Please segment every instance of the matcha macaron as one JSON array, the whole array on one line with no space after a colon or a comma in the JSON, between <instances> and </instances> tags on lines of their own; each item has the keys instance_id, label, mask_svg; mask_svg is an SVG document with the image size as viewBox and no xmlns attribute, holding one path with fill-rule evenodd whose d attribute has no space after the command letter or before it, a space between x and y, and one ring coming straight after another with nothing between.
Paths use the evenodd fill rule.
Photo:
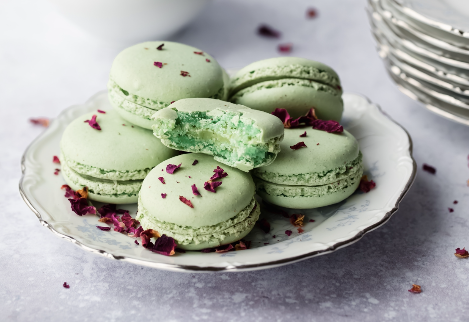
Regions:
<instances>
[{"instance_id":1,"label":"matcha macaron","mask_svg":"<svg viewBox=\"0 0 469 322\"><path fill-rule=\"evenodd\" d=\"M255 186L250 174L217 162L211 156L197 153L190 153L174 157L163 162L154 168L144 180L139 197L137 218L144 229L152 229L175 239L179 248L190 250L199 250L231 243L240 240L251 231L260 215L260 209L254 197L255 191Z\"/></svg>"},{"instance_id":2,"label":"matcha macaron","mask_svg":"<svg viewBox=\"0 0 469 322\"><path fill-rule=\"evenodd\" d=\"M159 42L152 41L139 44L127 48L118 54L112 65L108 83L109 99L114 107L124 119L144 128L151 129L151 117L157 110L169 106L171 102L186 98L198 97L207 98L223 99L225 95L224 76L224 71L214 58L199 49L186 45L169 41Z\"/></svg>"},{"instance_id":3,"label":"matcha macaron","mask_svg":"<svg viewBox=\"0 0 469 322\"><path fill-rule=\"evenodd\" d=\"M138 194L143 180L153 167L163 161L176 155L177 151L168 148L152 135L151 131L134 126L120 117L113 109L105 111L98 111L81 116L68 125L63 134L61 141L61 161L62 173L67 184L74 190L81 189L86 186L89 190L89 199L114 204L133 203L137 202Z\"/></svg>"},{"instance_id":4,"label":"matcha macaron","mask_svg":"<svg viewBox=\"0 0 469 322\"><path fill-rule=\"evenodd\" d=\"M289 57L280 57L255 62L241 69L231 80L230 96L229 100L234 103L240 104L270 113L277 108L287 109L291 116L295 118L305 115L311 108L315 107L318 119L340 121L343 110L342 90L339 77L333 69L322 63L303 58Z\"/></svg>"},{"instance_id":5,"label":"matcha macaron","mask_svg":"<svg viewBox=\"0 0 469 322\"><path fill-rule=\"evenodd\" d=\"M340 202L351 195L357 188L363 173L362 157L358 143L354 137L345 130L341 133L329 133L325 131L315 130L309 127L286 129L284 140L281 144L281 150L275 162L268 166L257 168L252 171L256 184L257 194L266 201L273 204L289 208L304 209L321 207Z\"/></svg>"},{"instance_id":6,"label":"matcha macaron","mask_svg":"<svg viewBox=\"0 0 469 322\"><path fill-rule=\"evenodd\" d=\"M200 152L212 155L217 161L245 171L272 163L280 150L279 145L283 137L284 127L279 118L271 114L215 99L193 98L179 100L168 107L160 110L153 115L154 125L153 124L154 135L162 140L162 143L171 148L189 152Z\"/></svg>"}]
</instances>

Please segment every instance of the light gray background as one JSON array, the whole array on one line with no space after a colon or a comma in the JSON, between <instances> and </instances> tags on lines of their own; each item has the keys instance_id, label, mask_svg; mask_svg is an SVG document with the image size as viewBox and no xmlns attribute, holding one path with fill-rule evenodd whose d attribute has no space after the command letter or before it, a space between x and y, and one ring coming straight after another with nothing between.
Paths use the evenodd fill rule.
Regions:
<instances>
[{"instance_id":1,"label":"light gray background","mask_svg":"<svg viewBox=\"0 0 469 322\"><path fill-rule=\"evenodd\" d=\"M401 94L387 76L378 56L370 33L363 0L290 0L286 1L260 0L215 0L195 22L171 39L198 47L214 55L225 68L238 68L256 60L277 56L276 45L282 42L293 42L293 55L319 60L334 67L341 76L345 90L364 94L383 107L386 112L408 130L414 141L414 154L419 167L415 183L393 218L383 227L367 235L359 242L335 253L274 269L243 273L201 274L171 273L111 260L88 253L56 237L43 227L21 199L18 190L21 156L25 148L43 129L28 122L29 117L45 116L53 118L70 105L83 102L96 92L105 88L109 70L114 56L127 45L112 45L93 39L66 21L46 1L2 0L0 4L0 149L1 153L0 218L0 321L188 321L192 320L231 321L469 321L469 260L458 260L453 254L456 247L469 247L468 178L469 129L433 115L422 106ZM284 33L281 40L260 38L255 31L260 23L268 23ZM304 18L308 6L317 7L320 16L312 21ZM434 165L438 171L435 176L420 170L423 162ZM420 284L425 292L416 295L407 292L412 283ZM64 280L72 286L69 290L62 287ZM456 210L449 214L448 207Z\"/></svg>"}]
</instances>

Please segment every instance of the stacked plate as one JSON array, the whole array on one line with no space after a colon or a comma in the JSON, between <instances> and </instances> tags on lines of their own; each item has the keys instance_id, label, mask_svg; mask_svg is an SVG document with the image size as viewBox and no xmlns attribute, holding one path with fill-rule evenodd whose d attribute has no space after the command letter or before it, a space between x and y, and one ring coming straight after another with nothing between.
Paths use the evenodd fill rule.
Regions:
<instances>
[{"instance_id":1,"label":"stacked plate","mask_svg":"<svg viewBox=\"0 0 469 322\"><path fill-rule=\"evenodd\" d=\"M442 116L464 124L469 125L469 0L368 0L368 11L373 34L378 43L379 53L384 62L389 73L402 92L414 99L423 102L428 109Z\"/></svg>"}]
</instances>

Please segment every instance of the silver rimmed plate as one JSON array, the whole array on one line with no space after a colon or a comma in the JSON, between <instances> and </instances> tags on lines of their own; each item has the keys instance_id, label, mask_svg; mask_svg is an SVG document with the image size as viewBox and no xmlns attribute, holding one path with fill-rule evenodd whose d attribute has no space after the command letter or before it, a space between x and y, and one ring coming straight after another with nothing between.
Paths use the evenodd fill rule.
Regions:
<instances>
[{"instance_id":1,"label":"silver rimmed plate","mask_svg":"<svg viewBox=\"0 0 469 322\"><path fill-rule=\"evenodd\" d=\"M100 92L84 104L73 106L63 111L51 124L25 151L22 161L23 174L19 186L22 197L44 226L57 236L73 243L85 250L110 258L161 269L177 271L201 272L212 271L237 271L261 269L278 266L329 253L358 241L365 234L383 225L397 210L400 202L412 184L416 171L416 164L412 157L412 144L407 132L382 112L379 107L360 95L344 93L345 110L342 124L357 138L364 156L365 171L377 184L377 188L367 194L356 193L343 202L332 206L302 211L306 216L304 233L299 234L284 216L263 210L263 215L271 223L272 229L268 235L256 228L245 238L253 242L251 249L221 254L213 253L188 252L168 257L153 253L135 244L131 238L113 231L105 232L95 228L99 223L97 217L91 215L80 217L74 214L60 187L64 182L62 178L53 174L57 164L52 163L52 155L59 155L59 141L64 130L71 121L80 115L98 109L111 109L106 92ZM136 211L136 205L124 205L120 208L128 209L134 215ZM292 230L293 234L289 236L285 235L285 230ZM301 212L297 210L289 210L289 214Z\"/></svg>"}]
</instances>

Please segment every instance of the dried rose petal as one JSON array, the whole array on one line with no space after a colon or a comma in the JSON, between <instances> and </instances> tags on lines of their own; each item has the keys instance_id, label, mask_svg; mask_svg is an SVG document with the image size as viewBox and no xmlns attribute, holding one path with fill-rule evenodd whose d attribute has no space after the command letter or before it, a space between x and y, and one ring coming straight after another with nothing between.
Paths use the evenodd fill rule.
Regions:
<instances>
[{"instance_id":1,"label":"dried rose petal","mask_svg":"<svg viewBox=\"0 0 469 322\"><path fill-rule=\"evenodd\" d=\"M215 173L210 179L210 180L214 180L221 179L229 175L220 167L218 165L217 168L212 171Z\"/></svg>"},{"instance_id":2,"label":"dried rose petal","mask_svg":"<svg viewBox=\"0 0 469 322\"><path fill-rule=\"evenodd\" d=\"M164 200L166 198L167 194L165 193L161 193L161 196Z\"/></svg>"},{"instance_id":3,"label":"dried rose petal","mask_svg":"<svg viewBox=\"0 0 469 322\"><path fill-rule=\"evenodd\" d=\"M103 231L109 231L112 229L110 227L98 226L96 226L97 228Z\"/></svg>"},{"instance_id":4,"label":"dried rose petal","mask_svg":"<svg viewBox=\"0 0 469 322\"><path fill-rule=\"evenodd\" d=\"M166 172L170 174L172 174L181 167L182 163L178 165L170 164L168 164L166 168Z\"/></svg>"},{"instance_id":5,"label":"dried rose petal","mask_svg":"<svg viewBox=\"0 0 469 322\"><path fill-rule=\"evenodd\" d=\"M190 72L185 71L181 71L180 75L184 77L191 77L189 73Z\"/></svg>"},{"instance_id":6,"label":"dried rose petal","mask_svg":"<svg viewBox=\"0 0 469 322\"><path fill-rule=\"evenodd\" d=\"M291 236L292 232L291 230L286 230L285 233L287 236Z\"/></svg>"},{"instance_id":7,"label":"dried rose petal","mask_svg":"<svg viewBox=\"0 0 469 322\"><path fill-rule=\"evenodd\" d=\"M161 62L154 62L154 66L159 67L157 68L162 68L163 67L163 63Z\"/></svg>"},{"instance_id":8,"label":"dried rose petal","mask_svg":"<svg viewBox=\"0 0 469 322\"><path fill-rule=\"evenodd\" d=\"M367 176L365 175L363 175L360 181L359 188L362 192L367 193L376 187L376 183L372 180L368 180Z\"/></svg>"},{"instance_id":9,"label":"dried rose petal","mask_svg":"<svg viewBox=\"0 0 469 322\"><path fill-rule=\"evenodd\" d=\"M306 137L307 136L307 132L305 131L304 133L299 136L300 137Z\"/></svg>"},{"instance_id":10,"label":"dried rose petal","mask_svg":"<svg viewBox=\"0 0 469 322\"><path fill-rule=\"evenodd\" d=\"M88 214L96 214L96 208L88 205L88 202L86 198L81 198L77 199L68 199L71 205L71 207L72 211L76 213L77 215L82 216Z\"/></svg>"},{"instance_id":11,"label":"dried rose petal","mask_svg":"<svg viewBox=\"0 0 469 322\"><path fill-rule=\"evenodd\" d=\"M222 182L209 180L210 181L205 182L204 185L204 189L211 192L216 193L216 190L214 190L222 184Z\"/></svg>"},{"instance_id":12,"label":"dried rose petal","mask_svg":"<svg viewBox=\"0 0 469 322\"><path fill-rule=\"evenodd\" d=\"M318 13L317 14L317 10L313 8L308 8L307 13L307 17L311 19L312 18L316 18Z\"/></svg>"},{"instance_id":13,"label":"dried rose petal","mask_svg":"<svg viewBox=\"0 0 469 322\"><path fill-rule=\"evenodd\" d=\"M279 44L278 47L278 51L283 53L287 53L291 52L292 48L292 43L287 43L285 44Z\"/></svg>"},{"instance_id":14,"label":"dried rose petal","mask_svg":"<svg viewBox=\"0 0 469 322\"><path fill-rule=\"evenodd\" d=\"M422 167L423 170L428 172L432 174L435 174L436 172L436 168L434 168L434 167L424 163Z\"/></svg>"},{"instance_id":15,"label":"dried rose petal","mask_svg":"<svg viewBox=\"0 0 469 322\"><path fill-rule=\"evenodd\" d=\"M182 196L179 196L179 200L188 206L192 208L194 208L194 207L191 201L186 198Z\"/></svg>"},{"instance_id":16,"label":"dried rose petal","mask_svg":"<svg viewBox=\"0 0 469 322\"><path fill-rule=\"evenodd\" d=\"M119 216L112 214L114 215L111 215L112 222L114 226L114 231L116 231L120 233L124 233L126 228L124 223L119 220L120 219Z\"/></svg>"},{"instance_id":17,"label":"dried rose petal","mask_svg":"<svg viewBox=\"0 0 469 322\"><path fill-rule=\"evenodd\" d=\"M310 219L309 222L315 222L315 220L314 219Z\"/></svg>"},{"instance_id":18,"label":"dried rose petal","mask_svg":"<svg viewBox=\"0 0 469 322\"><path fill-rule=\"evenodd\" d=\"M204 253L209 253L214 251L214 249L212 248L207 248L200 250L200 251Z\"/></svg>"},{"instance_id":19,"label":"dried rose petal","mask_svg":"<svg viewBox=\"0 0 469 322\"><path fill-rule=\"evenodd\" d=\"M304 142L298 142L298 143L292 146L289 147L293 150L297 150L304 147L307 147Z\"/></svg>"},{"instance_id":20,"label":"dried rose petal","mask_svg":"<svg viewBox=\"0 0 469 322\"><path fill-rule=\"evenodd\" d=\"M165 181L163 177L158 177L158 180L163 184L165 184Z\"/></svg>"},{"instance_id":21,"label":"dried rose petal","mask_svg":"<svg viewBox=\"0 0 469 322\"><path fill-rule=\"evenodd\" d=\"M97 112L102 114L106 114L106 112L102 110L98 109Z\"/></svg>"},{"instance_id":22,"label":"dried rose petal","mask_svg":"<svg viewBox=\"0 0 469 322\"><path fill-rule=\"evenodd\" d=\"M54 175L58 175L60 171L61 170L56 168L54 172Z\"/></svg>"},{"instance_id":23,"label":"dried rose petal","mask_svg":"<svg viewBox=\"0 0 469 322\"><path fill-rule=\"evenodd\" d=\"M193 166L197 164L198 164L198 160L196 160L198 159L194 160L192 164Z\"/></svg>"},{"instance_id":24,"label":"dried rose petal","mask_svg":"<svg viewBox=\"0 0 469 322\"><path fill-rule=\"evenodd\" d=\"M159 50L163 50L164 43L160 45L155 49Z\"/></svg>"},{"instance_id":25,"label":"dried rose petal","mask_svg":"<svg viewBox=\"0 0 469 322\"><path fill-rule=\"evenodd\" d=\"M78 199L80 198L80 195L79 195L67 185L63 185L62 184L61 189L65 189L66 191L64 196L67 198Z\"/></svg>"},{"instance_id":26,"label":"dried rose petal","mask_svg":"<svg viewBox=\"0 0 469 322\"><path fill-rule=\"evenodd\" d=\"M60 164L60 161L58 157L57 156L53 156L53 163L55 163Z\"/></svg>"},{"instance_id":27,"label":"dried rose petal","mask_svg":"<svg viewBox=\"0 0 469 322\"><path fill-rule=\"evenodd\" d=\"M194 195L199 196L201 195L198 190L196 186L196 184L194 184L192 186L191 185L192 191Z\"/></svg>"},{"instance_id":28,"label":"dried rose petal","mask_svg":"<svg viewBox=\"0 0 469 322\"><path fill-rule=\"evenodd\" d=\"M92 128L97 130L101 130L101 128L97 122L96 119L97 119L97 115L93 115L91 119L92 120L88 120L84 121L86 123L87 122Z\"/></svg>"},{"instance_id":29,"label":"dried rose petal","mask_svg":"<svg viewBox=\"0 0 469 322\"><path fill-rule=\"evenodd\" d=\"M329 133L342 133L343 131L343 126L342 126L337 122L333 120L320 120L318 119L313 121L311 125L312 125L313 129L315 129L325 131Z\"/></svg>"},{"instance_id":30,"label":"dried rose petal","mask_svg":"<svg viewBox=\"0 0 469 322\"><path fill-rule=\"evenodd\" d=\"M297 229L299 234L303 233L305 231L301 228L303 227L298 227Z\"/></svg>"},{"instance_id":31,"label":"dried rose petal","mask_svg":"<svg viewBox=\"0 0 469 322\"><path fill-rule=\"evenodd\" d=\"M291 122L291 118L287 110L286 109L276 108L271 114L278 117L282 122L284 124L284 128L289 128L291 127L290 122Z\"/></svg>"},{"instance_id":32,"label":"dried rose petal","mask_svg":"<svg viewBox=\"0 0 469 322\"><path fill-rule=\"evenodd\" d=\"M450 213L454 212L454 209L452 208L448 208L448 209Z\"/></svg>"},{"instance_id":33,"label":"dried rose petal","mask_svg":"<svg viewBox=\"0 0 469 322\"><path fill-rule=\"evenodd\" d=\"M147 248L153 252L167 256L171 256L175 254L176 243L174 239L171 237L167 236L163 234L161 237L157 238L154 244L151 248Z\"/></svg>"},{"instance_id":34,"label":"dried rose petal","mask_svg":"<svg viewBox=\"0 0 469 322\"><path fill-rule=\"evenodd\" d=\"M301 126L312 125L315 120L317 120L317 117L315 113L315 109L311 108L307 113L307 114L296 119L292 119L289 114L287 110L285 109L276 108L271 114L277 116L281 120L284 125L284 128L296 128Z\"/></svg>"},{"instance_id":35,"label":"dried rose petal","mask_svg":"<svg viewBox=\"0 0 469 322\"><path fill-rule=\"evenodd\" d=\"M247 249L247 247L245 243L241 240L240 239L239 243L234 246L235 250L238 251Z\"/></svg>"},{"instance_id":36,"label":"dried rose petal","mask_svg":"<svg viewBox=\"0 0 469 322\"><path fill-rule=\"evenodd\" d=\"M458 202L459 201L455 200L454 199L453 204L458 204Z\"/></svg>"},{"instance_id":37,"label":"dried rose petal","mask_svg":"<svg viewBox=\"0 0 469 322\"><path fill-rule=\"evenodd\" d=\"M194 51L194 54L200 55L204 55L204 52L200 51L201 52Z\"/></svg>"},{"instance_id":38,"label":"dried rose petal","mask_svg":"<svg viewBox=\"0 0 469 322\"><path fill-rule=\"evenodd\" d=\"M300 214L292 214L290 217L290 222L293 226L298 227L300 227L304 225L303 221L305 216L306 215Z\"/></svg>"},{"instance_id":39,"label":"dried rose petal","mask_svg":"<svg viewBox=\"0 0 469 322\"><path fill-rule=\"evenodd\" d=\"M208 62L212 62L208 59L205 59L207 63Z\"/></svg>"},{"instance_id":40,"label":"dried rose petal","mask_svg":"<svg viewBox=\"0 0 469 322\"><path fill-rule=\"evenodd\" d=\"M107 217L103 217L101 218L97 221L102 222L108 224L112 224L112 219Z\"/></svg>"},{"instance_id":41,"label":"dried rose petal","mask_svg":"<svg viewBox=\"0 0 469 322\"><path fill-rule=\"evenodd\" d=\"M130 231L131 228L135 228L138 224L139 226L139 221L132 218L129 213L127 210L121 218L122 221L125 225L128 231Z\"/></svg>"},{"instance_id":42,"label":"dried rose petal","mask_svg":"<svg viewBox=\"0 0 469 322\"><path fill-rule=\"evenodd\" d=\"M136 240L134 240L134 242L136 245L140 245L138 241Z\"/></svg>"},{"instance_id":43,"label":"dried rose petal","mask_svg":"<svg viewBox=\"0 0 469 322\"><path fill-rule=\"evenodd\" d=\"M49 119L45 118L38 118L34 119L32 117L29 121L34 124L40 125L44 127L48 127L49 125Z\"/></svg>"},{"instance_id":44,"label":"dried rose petal","mask_svg":"<svg viewBox=\"0 0 469 322\"><path fill-rule=\"evenodd\" d=\"M144 231L142 226L137 227L139 228L134 229L130 229L128 236L131 237L140 237L142 232Z\"/></svg>"},{"instance_id":45,"label":"dried rose petal","mask_svg":"<svg viewBox=\"0 0 469 322\"><path fill-rule=\"evenodd\" d=\"M261 218L263 219L258 220L255 225L259 228L266 233L269 233L271 228L270 224L265 218Z\"/></svg>"},{"instance_id":46,"label":"dried rose petal","mask_svg":"<svg viewBox=\"0 0 469 322\"><path fill-rule=\"evenodd\" d=\"M88 187L84 186L86 187L83 187L83 188L76 191L76 195L80 197L78 198L83 198L87 199L88 197Z\"/></svg>"},{"instance_id":47,"label":"dried rose petal","mask_svg":"<svg viewBox=\"0 0 469 322\"><path fill-rule=\"evenodd\" d=\"M459 258L469 258L469 252L464 248L462 249L458 248L454 251L456 251L454 255Z\"/></svg>"},{"instance_id":48,"label":"dried rose petal","mask_svg":"<svg viewBox=\"0 0 469 322\"><path fill-rule=\"evenodd\" d=\"M68 285L67 282L64 282L63 285L63 287L69 289L70 287L69 283Z\"/></svg>"},{"instance_id":49,"label":"dried rose petal","mask_svg":"<svg viewBox=\"0 0 469 322\"><path fill-rule=\"evenodd\" d=\"M416 284L413 284L411 289L407 290L412 293L416 293L417 294L422 292L421 286Z\"/></svg>"},{"instance_id":50,"label":"dried rose petal","mask_svg":"<svg viewBox=\"0 0 469 322\"><path fill-rule=\"evenodd\" d=\"M269 37L279 38L281 34L280 32L273 29L267 25L263 24L264 25L259 26L258 30L258 34L262 36Z\"/></svg>"},{"instance_id":51,"label":"dried rose petal","mask_svg":"<svg viewBox=\"0 0 469 322\"><path fill-rule=\"evenodd\" d=\"M114 204L106 204L104 205L98 209L98 213L103 217L111 218L112 215L116 214L116 205Z\"/></svg>"},{"instance_id":52,"label":"dried rose petal","mask_svg":"<svg viewBox=\"0 0 469 322\"><path fill-rule=\"evenodd\" d=\"M218 253L225 253L235 249L232 244L227 244L229 245L225 245L215 248L215 252Z\"/></svg>"},{"instance_id":53,"label":"dried rose petal","mask_svg":"<svg viewBox=\"0 0 469 322\"><path fill-rule=\"evenodd\" d=\"M152 229L148 229L141 232L140 235L142 245L144 248L148 248L153 247L153 243L151 242L151 238L158 238L161 236L158 232L158 231Z\"/></svg>"}]
</instances>

